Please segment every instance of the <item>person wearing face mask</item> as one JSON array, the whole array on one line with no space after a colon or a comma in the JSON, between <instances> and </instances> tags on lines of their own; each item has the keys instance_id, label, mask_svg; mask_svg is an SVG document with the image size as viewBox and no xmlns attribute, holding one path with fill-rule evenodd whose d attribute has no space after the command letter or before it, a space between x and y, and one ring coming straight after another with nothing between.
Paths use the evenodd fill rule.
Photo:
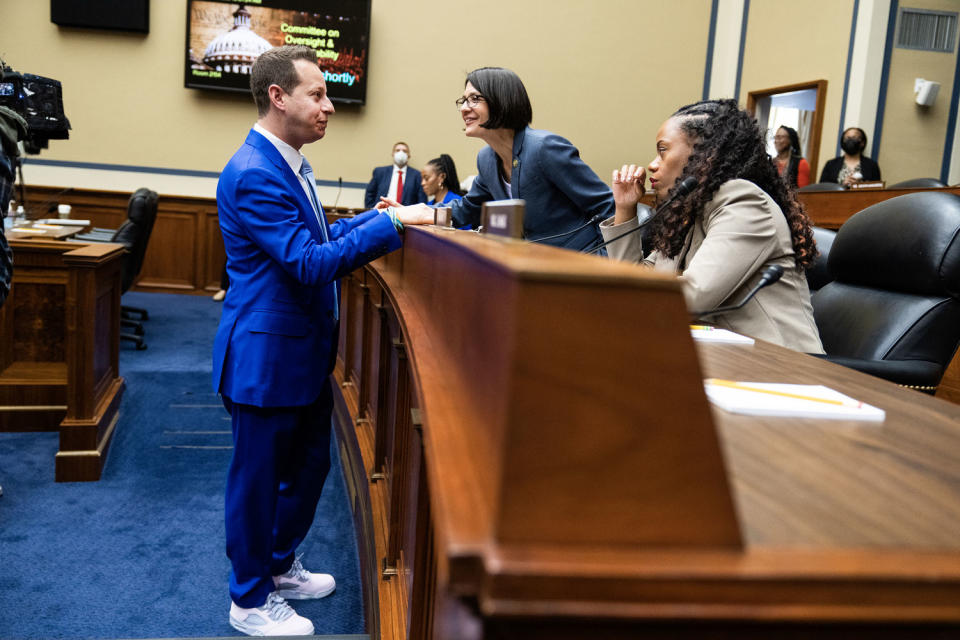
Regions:
<instances>
[{"instance_id":1,"label":"person wearing face mask","mask_svg":"<svg viewBox=\"0 0 960 640\"><path fill-rule=\"evenodd\" d=\"M403 206L426 202L428 198L421 187L421 175L419 171L408 165L410 154L409 146L404 142L396 142L392 148L393 165L384 166L375 168L365 192L365 207L369 209L374 208L383 196Z\"/></svg>"},{"instance_id":2,"label":"person wearing face mask","mask_svg":"<svg viewBox=\"0 0 960 640\"><path fill-rule=\"evenodd\" d=\"M577 250L588 248L601 240L594 216L607 217L613 215L614 205L610 190L580 157L579 152L569 141L551 132L531 128L532 107L523 83L515 73L505 68L487 67L474 70L467 75L463 95L455 101L463 120L465 136L478 138L487 144L477 155L478 174L464 198L450 202L452 218L457 227L475 228L481 225L482 203L494 200L525 199L524 236L527 240ZM378 206L395 205L390 200Z\"/></svg>"},{"instance_id":3,"label":"person wearing face mask","mask_svg":"<svg viewBox=\"0 0 960 640\"><path fill-rule=\"evenodd\" d=\"M844 131L841 140L841 147L844 154L826 162L821 174L820 182L834 182L843 184L848 187L855 182L864 181L881 181L881 173L878 164L870 158L863 155L867 142L867 136L861 128L851 127Z\"/></svg>"},{"instance_id":4,"label":"person wearing face mask","mask_svg":"<svg viewBox=\"0 0 960 640\"><path fill-rule=\"evenodd\" d=\"M687 307L706 311L738 303L755 287L767 265L779 265L784 271L779 281L761 290L740 309L702 316L704 322L807 353L823 353L804 272L816 255L810 220L767 156L765 142L755 119L732 100L709 100L682 107L661 126L656 138L656 155L646 169L631 164L613 172L612 188L616 204L615 218L600 224L611 257L642 264L681 276ZM644 259L639 232L616 240L617 236L638 226L637 209L647 172L658 203L664 206L650 219L652 250ZM697 184L687 195L670 200L678 184L692 176Z\"/></svg>"}]
</instances>

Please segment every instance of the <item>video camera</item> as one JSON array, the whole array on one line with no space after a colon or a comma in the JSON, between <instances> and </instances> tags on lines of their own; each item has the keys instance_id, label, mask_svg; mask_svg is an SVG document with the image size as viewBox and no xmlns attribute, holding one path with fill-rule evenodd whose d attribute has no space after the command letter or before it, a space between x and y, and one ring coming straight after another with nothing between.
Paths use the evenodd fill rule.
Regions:
<instances>
[{"instance_id":1,"label":"video camera","mask_svg":"<svg viewBox=\"0 0 960 640\"><path fill-rule=\"evenodd\" d=\"M24 118L27 124L27 137L23 142L26 153L35 155L40 153L41 149L47 148L49 139L68 139L71 126L64 113L62 98L62 86L60 82L53 79L35 75L18 73L0 61L0 70L3 74L0 78L0 105L10 108Z\"/></svg>"}]
</instances>

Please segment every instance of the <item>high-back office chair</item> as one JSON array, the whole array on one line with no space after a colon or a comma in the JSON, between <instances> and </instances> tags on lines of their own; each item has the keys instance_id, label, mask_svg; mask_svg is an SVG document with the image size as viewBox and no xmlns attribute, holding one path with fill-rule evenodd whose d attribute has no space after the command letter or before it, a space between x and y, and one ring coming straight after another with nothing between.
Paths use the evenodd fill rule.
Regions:
<instances>
[{"instance_id":1,"label":"high-back office chair","mask_svg":"<svg viewBox=\"0 0 960 640\"><path fill-rule=\"evenodd\" d=\"M934 178L915 178L908 180L902 181L888 186L889 189L898 189L915 188L919 189L924 188L940 188L948 186L939 180Z\"/></svg>"},{"instance_id":2,"label":"high-back office chair","mask_svg":"<svg viewBox=\"0 0 960 640\"><path fill-rule=\"evenodd\" d=\"M820 227L813 227L812 231L818 254L806 271L806 277L811 293L821 288L827 284L832 280L828 266L829 255L836 234L833 230Z\"/></svg>"},{"instance_id":3,"label":"high-back office chair","mask_svg":"<svg viewBox=\"0 0 960 640\"><path fill-rule=\"evenodd\" d=\"M798 189L798 192L809 192L832 191L841 191L846 189L843 184L831 182L820 182L816 183L812 183Z\"/></svg>"},{"instance_id":4,"label":"high-back office chair","mask_svg":"<svg viewBox=\"0 0 960 640\"><path fill-rule=\"evenodd\" d=\"M101 230L88 234L77 236L78 239L95 242L113 242L122 244L126 247L121 266L121 292L125 293L134 283L142 267L150 235L156 219L158 206L158 193L146 188L139 188L130 198L128 205L128 216L121 226L108 235ZM142 338L144 331L141 321L149 319L147 309L121 305L121 326L129 328L134 332L121 332L120 339L135 343L137 349L145 349L146 345Z\"/></svg>"},{"instance_id":5,"label":"high-back office chair","mask_svg":"<svg viewBox=\"0 0 960 640\"><path fill-rule=\"evenodd\" d=\"M829 253L828 266L833 279L812 295L814 315L828 360L930 393L935 391L960 342L960 197L945 192L919 192L890 199L871 206L849 218L837 233Z\"/></svg>"}]
</instances>

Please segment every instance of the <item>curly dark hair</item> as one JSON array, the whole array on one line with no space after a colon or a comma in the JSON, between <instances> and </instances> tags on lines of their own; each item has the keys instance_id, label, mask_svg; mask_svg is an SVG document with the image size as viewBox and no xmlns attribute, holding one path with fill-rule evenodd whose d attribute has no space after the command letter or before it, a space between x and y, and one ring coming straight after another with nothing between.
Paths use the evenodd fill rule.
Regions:
<instances>
[{"instance_id":1,"label":"curly dark hair","mask_svg":"<svg viewBox=\"0 0 960 640\"><path fill-rule=\"evenodd\" d=\"M754 183L771 197L783 212L790 229L797 267L806 269L817 255L810 222L794 191L784 183L767 154L762 134L754 118L747 112L740 109L735 100L708 100L685 106L676 111L672 117L678 119L679 126L691 143L693 152L669 194L686 178L692 176L697 180L697 186L688 196L674 200L650 221L653 247L669 257L675 257L682 251L687 233L697 215L702 215L704 207L715 195L722 184L732 179L744 179Z\"/></svg>"},{"instance_id":2,"label":"curly dark hair","mask_svg":"<svg viewBox=\"0 0 960 640\"><path fill-rule=\"evenodd\" d=\"M457 195L463 195L460 185L454 161L448 154L441 154L440 156L429 161L427 164L433 167L435 171L444 175L443 185L450 191Z\"/></svg>"}]
</instances>

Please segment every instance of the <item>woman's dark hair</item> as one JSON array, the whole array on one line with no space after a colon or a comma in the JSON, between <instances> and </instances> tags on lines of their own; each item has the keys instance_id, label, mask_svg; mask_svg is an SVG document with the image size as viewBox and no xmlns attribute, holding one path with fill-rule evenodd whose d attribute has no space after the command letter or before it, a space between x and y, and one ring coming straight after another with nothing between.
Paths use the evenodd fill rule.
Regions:
<instances>
[{"instance_id":1,"label":"woman's dark hair","mask_svg":"<svg viewBox=\"0 0 960 640\"><path fill-rule=\"evenodd\" d=\"M797 266L803 268L808 266L817 255L810 222L794 192L784 183L767 154L762 134L756 122L750 114L740 109L734 100L709 100L681 107L673 116L691 144L693 151L676 184L691 176L697 180L697 186L688 196L674 200L651 220L654 247L669 257L676 257L682 251L687 233L695 218L713 198L722 184L732 179L744 179L752 182L768 194L782 210L789 226Z\"/></svg>"},{"instance_id":2,"label":"woman's dark hair","mask_svg":"<svg viewBox=\"0 0 960 640\"><path fill-rule=\"evenodd\" d=\"M446 154L442 154L437 158L430 160L427 164L433 167L435 171L444 175L443 185L448 190L457 195L464 195L460 187L455 165L452 157Z\"/></svg>"},{"instance_id":3,"label":"woman's dark hair","mask_svg":"<svg viewBox=\"0 0 960 640\"><path fill-rule=\"evenodd\" d=\"M788 135L790 139L791 151L793 155L800 155L801 153L799 137L797 131L794 129L785 125L781 125L778 129L783 129Z\"/></svg>"},{"instance_id":4,"label":"woman's dark hair","mask_svg":"<svg viewBox=\"0 0 960 640\"><path fill-rule=\"evenodd\" d=\"M861 151L865 150L867 145L867 136L864 130L858 127L849 127L844 130L841 136L841 141L845 135L849 131L855 131L859 132L860 137L862 141L862 147Z\"/></svg>"},{"instance_id":5,"label":"woman's dark hair","mask_svg":"<svg viewBox=\"0 0 960 640\"><path fill-rule=\"evenodd\" d=\"M479 126L488 129L508 128L518 131L532 123L532 107L523 83L513 71L497 67L485 67L474 70L467 75L465 85L470 82L484 98L489 108L489 119Z\"/></svg>"}]
</instances>

